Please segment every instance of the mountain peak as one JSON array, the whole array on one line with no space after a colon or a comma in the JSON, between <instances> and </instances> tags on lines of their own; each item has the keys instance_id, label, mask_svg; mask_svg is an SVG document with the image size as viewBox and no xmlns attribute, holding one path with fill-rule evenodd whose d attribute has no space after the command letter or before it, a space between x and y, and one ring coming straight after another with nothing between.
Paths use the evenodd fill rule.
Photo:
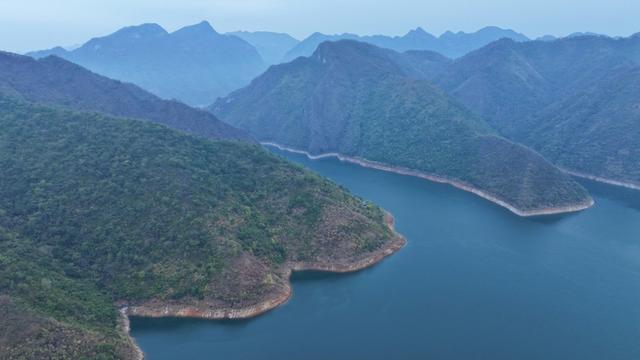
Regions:
<instances>
[{"instance_id":1,"label":"mountain peak","mask_svg":"<svg viewBox=\"0 0 640 360\"><path fill-rule=\"evenodd\" d=\"M380 74L387 73L400 74L401 71L397 64L392 60L393 51L381 48L371 44L354 40L347 39L343 40L322 42L311 58L323 64L340 64L341 69L347 69L353 73L368 74Z\"/></svg>"},{"instance_id":2,"label":"mountain peak","mask_svg":"<svg viewBox=\"0 0 640 360\"><path fill-rule=\"evenodd\" d=\"M125 36L134 36L139 37L159 35L163 35L167 34L166 30L159 25L155 23L146 23L138 25L125 27L119 30L112 35Z\"/></svg>"},{"instance_id":3,"label":"mountain peak","mask_svg":"<svg viewBox=\"0 0 640 360\"><path fill-rule=\"evenodd\" d=\"M479 32L494 31L512 31L508 29L503 29L503 28L496 26L486 26L477 31Z\"/></svg>"},{"instance_id":4,"label":"mountain peak","mask_svg":"<svg viewBox=\"0 0 640 360\"><path fill-rule=\"evenodd\" d=\"M426 37L433 38L434 36L426 31L421 27L416 27L418 28L409 31L405 36L406 37L417 37L422 38Z\"/></svg>"},{"instance_id":5,"label":"mountain peak","mask_svg":"<svg viewBox=\"0 0 640 360\"><path fill-rule=\"evenodd\" d=\"M168 34L166 30L159 25L154 23L146 23L140 25L124 27L113 33L107 36L94 38L90 40L81 47L81 51L98 51L109 44L120 43L136 43L141 40L152 39L165 36ZM58 51L53 53L54 54L59 55L63 53Z\"/></svg>"},{"instance_id":6,"label":"mountain peak","mask_svg":"<svg viewBox=\"0 0 640 360\"><path fill-rule=\"evenodd\" d=\"M174 32L172 35L178 34L178 35L182 34L199 35L218 35L218 34L208 21L205 20L193 25L186 26Z\"/></svg>"}]
</instances>

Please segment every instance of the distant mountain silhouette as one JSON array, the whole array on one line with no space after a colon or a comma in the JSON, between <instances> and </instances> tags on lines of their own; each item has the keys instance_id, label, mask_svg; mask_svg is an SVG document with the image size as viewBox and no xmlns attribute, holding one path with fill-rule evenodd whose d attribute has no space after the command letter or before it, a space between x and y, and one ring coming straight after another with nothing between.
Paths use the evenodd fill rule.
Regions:
<instances>
[{"instance_id":1,"label":"distant mountain silhouette","mask_svg":"<svg viewBox=\"0 0 640 360\"><path fill-rule=\"evenodd\" d=\"M558 39L558 37L548 34L550 35L546 35L536 38L537 41L554 41Z\"/></svg>"},{"instance_id":2,"label":"distant mountain silhouette","mask_svg":"<svg viewBox=\"0 0 640 360\"><path fill-rule=\"evenodd\" d=\"M0 94L14 97L24 100L76 110L99 112L115 116L148 120L196 135L213 139L234 139L251 140L245 132L223 123L207 112L189 107L177 101L163 100L134 85L110 79L93 73L77 65L57 57L51 56L38 60L25 56L10 53L0 52Z\"/></svg>"},{"instance_id":3,"label":"distant mountain silhouette","mask_svg":"<svg viewBox=\"0 0 640 360\"><path fill-rule=\"evenodd\" d=\"M266 65L254 47L245 41L235 36L218 34L207 21L169 33L157 24L146 24L124 28L108 36L92 39L79 48L72 51L67 51L59 47L49 50L33 52L27 55L39 58L51 55L56 55L83 66L93 71L111 78L134 83L161 97L169 99L175 98L191 105L200 106L210 103L217 98L249 83L251 79L266 69Z\"/></svg>"},{"instance_id":4,"label":"distant mountain silhouette","mask_svg":"<svg viewBox=\"0 0 640 360\"><path fill-rule=\"evenodd\" d=\"M486 45L491 42L503 38L508 38L518 41L525 41L529 40L525 35L509 30L496 27L486 27L474 33L456 32L447 32L438 37L431 34L419 27L403 36L391 37L382 35L366 36L360 36L353 34L327 35L319 33L313 34L288 52L282 61L287 62L301 56L310 56L321 42L327 41L348 40L356 40L401 52L412 50L429 50L438 52L448 57L455 58Z\"/></svg>"},{"instance_id":5,"label":"distant mountain silhouette","mask_svg":"<svg viewBox=\"0 0 640 360\"><path fill-rule=\"evenodd\" d=\"M604 35L592 32L575 32L566 36L566 38L580 37L583 36L602 36L609 37L606 35Z\"/></svg>"},{"instance_id":6,"label":"distant mountain silhouette","mask_svg":"<svg viewBox=\"0 0 640 360\"><path fill-rule=\"evenodd\" d=\"M244 40L254 46L267 64L272 65L280 62L287 52L297 45L300 41L284 33L279 33L262 31L256 32L239 31L228 33L228 35L234 35Z\"/></svg>"},{"instance_id":7,"label":"distant mountain silhouette","mask_svg":"<svg viewBox=\"0 0 640 360\"><path fill-rule=\"evenodd\" d=\"M584 189L536 153L501 137L487 124L427 81L415 78L436 73L452 61L433 52L412 52L403 54L360 42L344 40L322 43L311 57L297 59L291 63L274 66L247 86L216 102L211 108L221 119L248 131L261 141L274 142L314 154L337 153L431 174L472 187L503 201L523 214L549 209L588 204L589 198Z\"/></svg>"}]
</instances>

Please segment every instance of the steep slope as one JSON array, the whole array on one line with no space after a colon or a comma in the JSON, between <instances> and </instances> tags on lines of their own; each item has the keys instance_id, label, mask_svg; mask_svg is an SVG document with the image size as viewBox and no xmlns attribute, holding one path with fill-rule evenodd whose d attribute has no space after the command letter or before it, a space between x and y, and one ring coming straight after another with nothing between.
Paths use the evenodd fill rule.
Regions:
<instances>
[{"instance_id":1,"label":"steep slope","mask_svg":"<svg viewBox=\"0 0 640 360\"><path fill-rule=\"evenodd\" d=\"M637 136L640 132L640 117L637 111L637 89L634 83L640 63L640 35L624 39L614 39L602 36L578 36L549 42L541 41L523 43L501 40L451 63L434 81L460 102L485 119L505 136L533 147L550 160L567 169L589 175L638 185L640 181L640 166L635 155L638 148Z\"/></svg>"},{"instance_id":2,"label":"steep slope","mask_svg":"<svg viewBox=\"0 0 640 360\"><path fill-rule=\"evenodd\" d=\"M600 181L619 182L640 189L640 66L622 66L612 70L606 77L591 85L548 106L543 110L527 118L527 122L519 136L524 141L540 151L550 160L562 167L588 177L597 177Z\"/></svg>"},{"instance_id":3,"label":"steep slope","mask_svg":"<svg viewBox=\"0 0 640 360\"><path fill-rule=\"evenodd\" d=\"M497 136L489 126L425 81L408 77L403 63L398 62L400 54L355 41L324 42L311 58L299 58L290 64L274 66L250 85L217 102L211 109L223 120L249 131L260 140L306 151L312 154L338 153L347 157L358 158L429 175L475 192L523 215L583 208L592 202L584 189L532 151Z\"/></svg>"},{"instance_id":4,"label":"steep slope","mask_svg":"<svg viewBox=\"0 0 640 360\"><path fill-rule=\"evenodd\" d=\"M133 83L161 97L168 99L177 99L194 106L205 105L224 95L249 83L251 79L260 74L267 67L254 47L238 37L219 34L206 21L198 24L185 27L173 33L168 33L157 24L147 24L124 28L108 36L92 39L79 48L68 52L57 49L54 54L101 74L111 78ZM51 55L50 51L29 53L36 58Z\"/></svg>"},{"instance_id":5,"label":"steep slope","mask_svg":"<svg viewBox=\"0 0 640 360\"><path fill-rule=\"evenodd\" d=\"M395 54L395 61L402 67L403 71L407 76L419 79L431 80L444 72L452 62L452 60L436 52L425 50L412 50L402 53L404 54Z\"/></svg>"},{"instance_id":6,"label":"steep slope","mask_svg":"<svg viewBox=\"0 0 640 360\"><path fill-rule=\"evenodd\" d=\"M205 140L147 122L106 117L96 113L81 113L33 105L0 96L0 249L0 357L14 359L86 358L97 359L128 359L137 357L135 348L125 334L125 324L117 310L122 307L125 314L221 318L254 316L286 301L290 294L288 279L291 269L355 270L373 264L401 247L404 241L391 230L389 220L379 208L350 195L337 186L252 144Z\"/></svg>"},{"instance_id":7,"label":"steep slope","mask_svg":"<svg viewBox=\"0 0 640 360\"><path fill-rule=\"evenodd\" d=\"M65 60L55 57L48 57L37 61L29 57L8 53L0 52L0 93L6 94L30 101L88 111L96 111L122 117L145 119L197 135L214 139L234 139L251 140L246 133L221 122L209 113L191 108L179 102L163 100L135 86L106 78L95 74Z\"/></svg>"},{"instance_id":8,"label":"steep slope","mask_svg":"<svg viewBox=\"0 0 640 360\"><path fill-rule=\"evenodd\" d=\"M280 62L289 50L296 46L300 41L284 33L279 33L262 31L256 32L239 31L228 33L228 35L236 36L244 40L256 48L257 51L268 65L272 65Z\"/></svg>"},{"instance_id":9,"label":"steep slope","mask_svg":"<svg viewBox=\"0 0 640 360\"><path fill-rule=\"evenodd\" d=\"M404 52L412 50L425 50L437 52L451 58L457 58L502 38L507 38L517 41L528 41L527 37L512 30L503 29L496 27L487 27L472 33L459 32L455 33L447 32L437 37L419 27L402 36L393 37L381 35L365 36L360 36L353 34L327 35L319 33L315 33L290 50L284 58L282 62L289 62L300 56L306 57L312 55L319 45L324 41L356 40L400 52Z\"/></svg>"},{"instance_id":10,"label":"steep slope","mask_svg":"<svg viewBox=\"0 0 640 360\"><path fill-rule=\"evenodd\" d=\"M472 110L480 114L499 130L509 135L521 128L519 121L523 120L530 114L565 96L569 96L584 87L589 86L604 78L616 66L628 64L636 64L640 62L640 37L617 40L605 37L582 36L549 42L541 41L519 43L505 39L491 44L452 63L445 72L435 79L436 83Z\"/></svg>"}]
</instances>

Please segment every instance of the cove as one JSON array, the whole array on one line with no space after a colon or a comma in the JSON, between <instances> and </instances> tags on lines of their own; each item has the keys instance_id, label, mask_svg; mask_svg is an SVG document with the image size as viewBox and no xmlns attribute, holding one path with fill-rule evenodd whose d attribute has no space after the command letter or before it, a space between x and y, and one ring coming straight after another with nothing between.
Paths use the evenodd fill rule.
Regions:
<instances>
[{"instance_id":1,"label":"cove","mask_svg":"<svg viewBox=\"0 0 640 360\"><path fill-rule=\"evenodd\" d=\"M149 359L545 359L640 359L640 192L589 182L584 183L593 195L597 205L580 213L547 217L521 218L494 204L446 185L432 183L419 179L360 167L333 159L309 160L305 156L272 150L277 153L334 180L355 194L378 204L395 215L397 230L408 238L408 246L375 267L353 274L298 273L293 276L293 298L286 304L256 319L237 321L213 321L182 319L153 319L131 318L132 334Z\"/></svg>"}]
</instances>

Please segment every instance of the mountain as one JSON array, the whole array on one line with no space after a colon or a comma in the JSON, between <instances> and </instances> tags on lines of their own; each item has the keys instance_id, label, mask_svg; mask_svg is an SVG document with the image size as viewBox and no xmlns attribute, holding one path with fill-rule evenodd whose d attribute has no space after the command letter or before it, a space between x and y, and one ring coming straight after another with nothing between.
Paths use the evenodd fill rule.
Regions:
<instances>
[{"instance_id":1,"label":"mountain","mask_svg":"<svg viewBox=\"0 0 640 360\"><path fill-rule=\"evenodd\" d=\"M395 167L402 172L419 172L476 192L501 204L522 215L529 215L549 211L589 206L591 200L584 189L533 151L500 137L491 127L425 80L418 80L408 75L404 62L398 61L404 55L367 44L353 41L324 42L310 58L299 58L291 63L274 66L248 86L215 103L210 109L223 120L247 130L259 140L306 151L312 154L338 153L375 167Z\"/></svg>"},{"instance_id":2,"label":"mountain","mask_svg":"<svg viewBox=\"0 0 640 360\"><path fill-rule=\"evenodd\" d=\"M79 48L71 51L58 48L51 50L34 52L27 54L37 58L55 55L71 61L107 77L133 83L161 97L168 99L177 99L193 106L205 105L226 94L249 83L252 79L266 69L266 65L254 47L238 37L217 33L207 21L169 33L157 24L146 24L124 28L108 36L92 39Z\"/></svg>"},{"instance_id":3,"label":"mountain","mask_svg":"<svg viewBox=\"0 0 640 360\"><path fill-rule=\"evenodd\" d=\"M497 40L505 38L518 42L525 42L530 40L524 35L509 29L503 29L492 26L483 28L476 32L472 33L459 32L455 33L450 32L446 32L439 37L441 44L441 49L431 49L442 53L452 58L457 58Z\"/></svg>"},{"instance_id":4,"label":"mountain","mask_svg":"<svg viewBox=\"0 0 640 360\"><path fill-rule=\"evenodd\" d=\"M434 77L434 82L467 107L486 120L504 135L532 147L563 168L586 175L640 186L640 165L637 160L640 129L640 115L637 110L638 90L635 83L640 62L640 37L617 39L601 36L584 35L548 42L540 41L520 43L504 39L489 45L449 64L444 72Z\"/></svg>"},{"instance_id":5,"label":"mountain","mask_svg":"<svg viewBox=\"0 0 640 360\"><path fill-rule=\"evenodd\" d=\"M30 57L0 52L0 92L29 101L87 111L95 111L120 117L144 119L197 135L214 139L252 140L246 133L221 122L208 112L191 108L179 102L163 100L133 85L109 79L91 72L79 66L62 59L52 56L37 60Z\"/></svg>"},{"instance_id":6,"label":"mountain","mask_svg":"<svg viewBox=\"0 0 640 360\"><path fill-rule=\"evenodd\" d=\"M602 36L607 37L607 35L604 35L592 32L575 32L565 36L568 38L576 37L589 36Z\"/></svg>"},{"instance_id":7,"label":"mountain","mask_svg":"<svg viewBox=\"0 0 640 360\"><path fill-rule=\"evenodd\" d=\"M255 47L258 52L267 64L270 65L279 63L288 51L298 44L300 41L287 34L283 33L267 32L263 31L257 32L238 31L229 33L227 34L239 37Z\"/></svg>"},{"instance_id":8,"label":"mountain","mask_svg":"<svg viewBox=\"0 0 640 360\"><path fill-rule=\"evenodd\" d=\"M281 62L286 63L291 61L299 57L306 57L312 55L320 44L327 41L354 40L361 40L360 36L348 33L332 35L328 35L317 32L303 40L287 52Z\"/></svg>"},{"instance_id":9,"label":"mountain","mask_svg":"<svg viewBox=\"0 0 640 360\"><path fill-rule=\"evenodd\" d=\"M457 58L501 38L509 38L515 41L529 41L525 35L509 30L496 27L486 27L474 33L456 32L446 32L438 38L419 27L402 36L391 37L382 35L366 36L359 36L354 34L326 35L319 33L315 33L290 50L284 58L282 62L288 62L300 56L309 57L323 41L355 40L372 44L379 47L391 49L400 52L412 50L428 50L436 52L451 58Z\"/></svg>"},{"instance_id":10,"label":"mountain","mask_svg":"<svg viewBox=\"0 0 640 360\"><path fill-rule=\"evenodd\" d=\"M553 103L542 110L527 118L527 124L519 136L522 140L542 153L550 160L562 167L588 177L596 177L606 181L620 182L640 189L640 91L640 66L621 66L613 69L604 79L583 88L569 96Z\"/></svg>"},{"instance_id":11,"label":"mountain","mask_svg":"<svg viewBox=\"0 0 640 360\"><path fill-rule=\"evenodd\" d=\"M535 40L540 41L554 41L558 39L559 38L553 35L548 34L543 36L542 36L535 39Z\"/></svg>"},{"instance_id":12,"label":"mountain","mask_svg":"<svg viewBox=\"0 0 640 360\"><path fill-rule=\"evenodd\" d=\"M166 128L150 122L109 117L99 113L78 112L32 104L0 94L0 304L0 342L3 359L136 359L136 350L125 331L125 319L119 313L150 316L235 317L256 315L287 300L291 292L288 278L292 269L356 270L379 260L401 247L404 241L392 231L385 214L378 207L347 194L342 188L252 144L242 142L212 141Z\"/></svg>"}]
</instances>

